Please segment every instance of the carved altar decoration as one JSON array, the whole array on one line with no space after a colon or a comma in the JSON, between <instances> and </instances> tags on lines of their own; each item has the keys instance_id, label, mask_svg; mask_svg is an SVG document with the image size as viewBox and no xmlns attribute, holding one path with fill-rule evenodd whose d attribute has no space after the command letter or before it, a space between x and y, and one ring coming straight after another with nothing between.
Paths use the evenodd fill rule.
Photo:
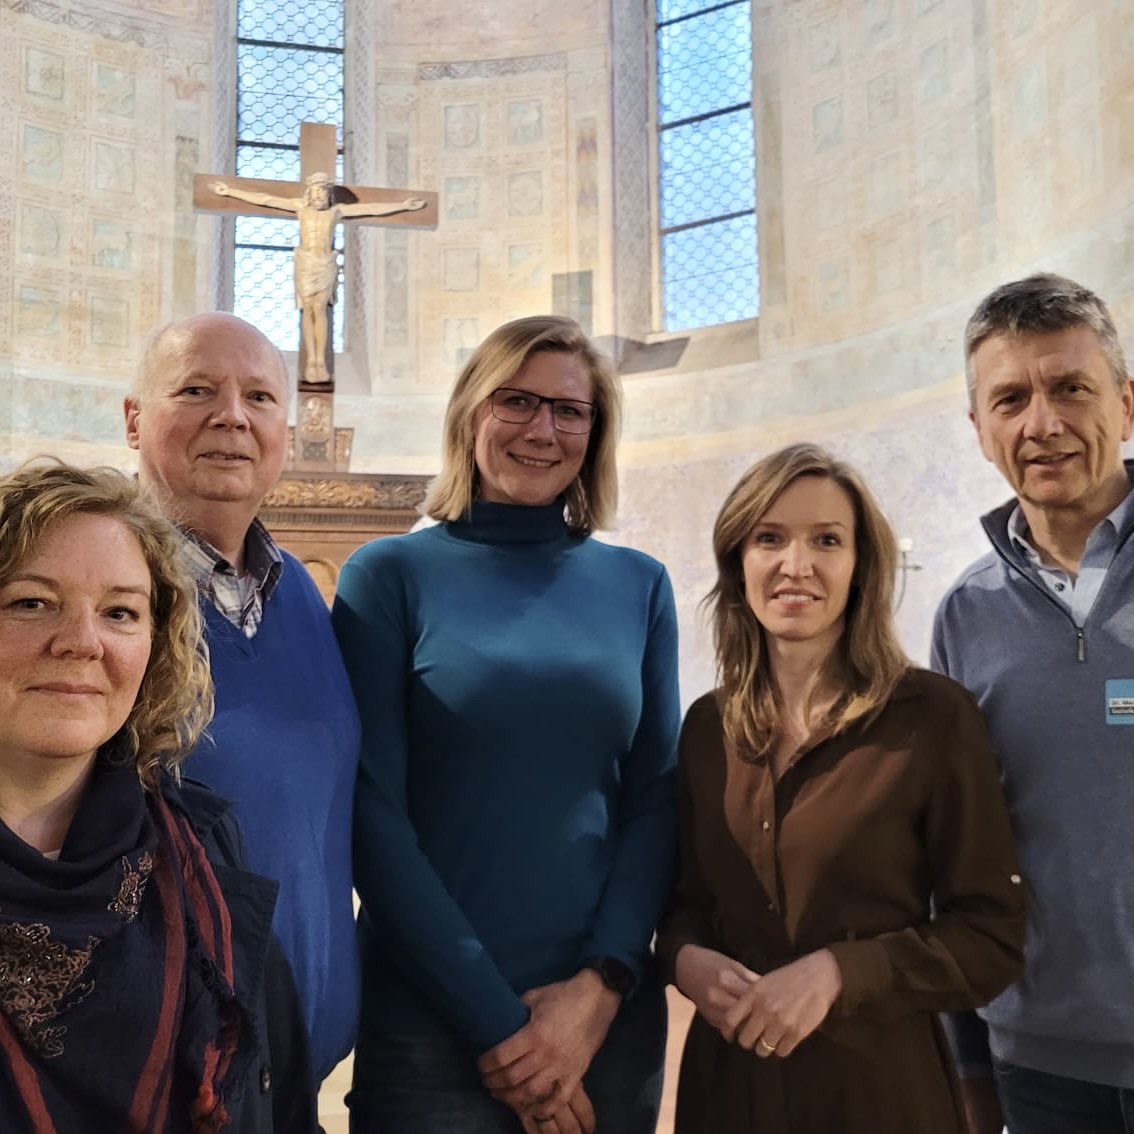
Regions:
<instances>
[{"instance_id":1,"label":"carved altar decoration","mask_svg":"<svg viewBox=\"0 0 1134 1134\"><path fill-rule=\"evenodd\" d=\"M358 547L375 538L406 532L419 518L419 510L431 477L418 475L340 473L332 475L287 470L260 507L259 517L280 544L305 563L328 602L332 599L341 563Z\"/></svg>"}]
</instances>

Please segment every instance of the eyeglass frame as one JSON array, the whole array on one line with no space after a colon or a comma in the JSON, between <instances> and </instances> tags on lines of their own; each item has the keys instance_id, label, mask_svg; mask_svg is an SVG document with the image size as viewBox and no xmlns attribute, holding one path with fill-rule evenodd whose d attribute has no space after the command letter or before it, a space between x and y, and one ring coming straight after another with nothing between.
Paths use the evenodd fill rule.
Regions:
<instances>
[{"instance_id":1,"label":"eyeglass frame","mask_svg":"<svg viewBox=\"0 0 1134 1134\"><path fill-rule=\"evenodd\" d=\"M506 424L529 424L534 420L545 403L551 407L551 421L554 428L559 431L574 436L590 435L599 416L599 406L595 403L581 399L548 397L516 387L500 386L493 390L488 396L489 407L493 417ZM529 417L523 420L510 421L500 416L497 410L496 396L501 393L517 394L536 400L536 404ZM591 411L591 418L585 429L577 431L564 428L557 419L555 411L556 404L563 404L575 406L587 406Z\"/></svg>"}]
</instances>

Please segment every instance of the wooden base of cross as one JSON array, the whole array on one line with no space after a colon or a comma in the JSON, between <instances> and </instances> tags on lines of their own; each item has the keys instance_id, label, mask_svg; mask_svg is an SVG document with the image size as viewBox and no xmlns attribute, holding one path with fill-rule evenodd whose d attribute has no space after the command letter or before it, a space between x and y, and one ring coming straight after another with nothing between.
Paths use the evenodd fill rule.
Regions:
<instances>
[{"instance_id":1,"label":"wooden base of cross","mask_svg":"<svg viewBox=\"0 0 1134 1134\"><path fill-rule=\"evenodd\" d=\"M335 428L333 416L334 400L333 391L325 387L319 388L300 382L295 426L289 429L289 450L287 467L299 471L328 472L345 472L349 470L353 432L352 428Z\"/></svg>"}]
</instances>

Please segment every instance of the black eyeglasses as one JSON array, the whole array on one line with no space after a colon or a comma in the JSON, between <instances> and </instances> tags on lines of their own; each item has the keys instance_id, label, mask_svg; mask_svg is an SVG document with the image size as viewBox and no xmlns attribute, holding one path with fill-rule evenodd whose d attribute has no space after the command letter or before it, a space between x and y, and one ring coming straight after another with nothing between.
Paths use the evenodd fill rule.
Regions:
<instances>
[{"instance_id":1,"label":"black eyeglasses","mask_svg":"<svg viewBox=\"0 0 1134 1134\"><path fill-rule=\"evenodd\" d=\"M544 403L550 405L553 425L559 431L571 434L585 434L590 431L597 416L597 408L590 402L572 399L546 397L519 389L500 387L490 394L491 413L499 420L509 424L526 424L532 421Z\"/></svg>"}]
</instances>

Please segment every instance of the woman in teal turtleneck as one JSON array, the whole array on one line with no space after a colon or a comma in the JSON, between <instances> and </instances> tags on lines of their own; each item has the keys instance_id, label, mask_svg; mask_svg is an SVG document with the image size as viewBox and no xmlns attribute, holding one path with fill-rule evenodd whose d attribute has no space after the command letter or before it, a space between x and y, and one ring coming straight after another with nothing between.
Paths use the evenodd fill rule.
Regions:
<instances>
[{"instance_id":1,"label":"woman in teal turtleneck","mask_svg":"<svg viewBox=\"0 0 1134 1134\"><path fill-rule=\"evenodd\" d=\"M475 351L457 381L446 415L443 466L425 505L438 527L369 544L343 567L333 617L363 720L363 748L355 811L355 884L362 901L363 1005L350 1106L353 1134L582 1134L652 1134L657 1115L665 1032L664 1001L650 955L650 941L671 881L674 833L673 770L679 718L675 614L665 568L643 554L589 538L614 519L620 396L615 373L571 319L538 315L501 326Z\"/></svg>"}]
</instances>

